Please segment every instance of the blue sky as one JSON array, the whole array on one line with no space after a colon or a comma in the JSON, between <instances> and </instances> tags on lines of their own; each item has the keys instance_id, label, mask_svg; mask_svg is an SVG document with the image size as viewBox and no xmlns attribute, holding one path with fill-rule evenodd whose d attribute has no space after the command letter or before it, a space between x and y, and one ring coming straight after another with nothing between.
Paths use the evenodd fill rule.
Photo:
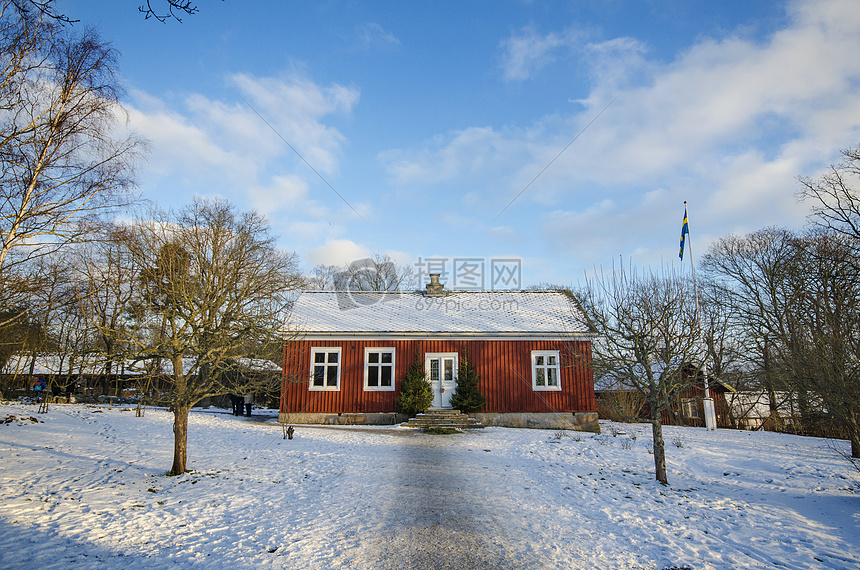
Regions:
<instances>
[{"instance_id":1,"label":"blue sky","mask_svg":"<svg viewBox=\"0 0 860 570\"><path fill-rule=\"evenodd\" d=\"M542 282L577 285L594 269L623 259L638 266L676 265L684 200L688 201L693 254L700 257L714 238L773 225L802 227L809 207L796 201L797 175L817 176L843 149L860 143L860 6L855 0L774 1L624 0L439 1L425 2L199 0L200 13L167 24L141 18L135 1L60 0L64 13L98 29L119 51L131 127L151 141L151 151L139 174L141 193L164 208L179 207L196 195L219 196L267 215L284 248L299 253L305 265L345 263L378 252L404 262L464 259L522 259L522 286ZM509 204L601 110L606 109L513 203ZM309 168L280 137L286 140L314 169Z\"/></svg>"}]
</instances>

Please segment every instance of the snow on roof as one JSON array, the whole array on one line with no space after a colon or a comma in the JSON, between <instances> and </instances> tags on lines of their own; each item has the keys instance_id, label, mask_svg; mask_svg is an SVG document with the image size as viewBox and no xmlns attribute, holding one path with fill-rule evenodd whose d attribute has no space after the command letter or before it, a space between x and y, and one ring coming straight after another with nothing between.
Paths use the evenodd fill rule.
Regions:
<instances>
[{"instance_id":1,"label":"snow on roof","mask_svg":"<svg viewBox=\"0 0 860 570\"><path fill-rule=\"evenodd\" d=\"M37 354L33 366L33 375L46 375L69 374L71 365L74 373L93 374L100 374L104 372L104 364L93 356L85 357L79 357L73 361L67 356L63 358L57 354ZM29 354L12 354L0 372L4 374L29 374L33 356Z\"/></svg>"},{"instance_id":2,"label":"snow on roof","mask_svg":"<svg viewBox=\"0 0 860 570\"><path fill-rule=\"evenodd\" d=\"M56 354L37 354L33 371L34 375L82 374L91 375L105 374L105 362L103 358L96 355L90 355L72 360L67 356L61 360L60 355ZM32 356L28 354L17 354L11 356L0 372L4 374L29 374ZM281 372L281 367L269 360L261 359L239 358L234 361L242 368L258 372L266 371L275 372ZM113 372L126 376L138 376L146 373L146 361L134 361L129 359L123 362L116 362L113 366ZM170 360L161 360L161 374L172 374L174 369ZM183 370L186 374L191 370L196 362L194 358L186 357L183 361Z\"/></svg>"},{"instance_id":3,"label":"snow on roof","mask_svg":"<svg viewBox=\"0 0 860 570\"><path fill-rule=\"evenodd\" d=\"M566 291L451 291L439 296L431 296L416 292L304 291L293 306L291 328L309 336L340 334L370 336L385 334L419 335L424 334L484 336L516 336L521 335L555 337L590 336L592 332L579 306Z\"/></svg>"}]
</instances>

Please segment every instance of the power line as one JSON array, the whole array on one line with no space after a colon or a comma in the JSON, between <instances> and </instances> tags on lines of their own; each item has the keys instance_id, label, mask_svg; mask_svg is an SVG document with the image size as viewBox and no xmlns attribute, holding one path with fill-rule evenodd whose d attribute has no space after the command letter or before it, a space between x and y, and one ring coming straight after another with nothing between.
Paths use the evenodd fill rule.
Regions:
<instances>
[{"instance_id":1,"label":"power line","mask_svg":"<svg viewBox=\"0 0 860 570\"><path fill-rule=\"evenodd\" d=\"M581 130L533 179L494 217L492 221L494 221L499 217L526 191L552 164L579 138L616 100L618 96L616 96L586 125Z\"/></svg>"},{"instance_id":2,"label":"power line","mask_svg":"<svg viewBox=\"0 0 860 570\"><path fill-rule=\"evenodd\" d=\"M243 97L239 92L234 89L234 91L237 95L263 122L290 148L316 175L362 220L366 221L348 201L321 175L296 149Z\"/></svg>"}]
</instances>

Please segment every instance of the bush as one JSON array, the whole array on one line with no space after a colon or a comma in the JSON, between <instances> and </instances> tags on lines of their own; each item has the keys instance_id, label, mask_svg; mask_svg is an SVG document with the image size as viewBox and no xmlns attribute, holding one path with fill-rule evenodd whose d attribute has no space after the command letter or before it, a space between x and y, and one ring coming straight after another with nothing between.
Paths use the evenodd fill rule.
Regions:
<instances>
[{"instance_id":1,"label":"bush","mask_svg":"<svg viewBox=\"0 0 860 570\"><path fill-rule=\"evenodd\" d=\"M464 353L459 363L456 393L451 397L451 404L453 408L466 413L476 411L485 406L486 402L485 398L478 388L478 382L481 378L476 372L474 367Z\"/></svg>"},{"instance_id":2,"label":"bush","mask_svg":"<svg viewBox=\"0 0 860 570\"><path fill-rule=\"evenodd\" d=\"M622 423L638 422L642 414L645 402L643 398L636 392L625 390L602 391L597 394L597 410L600 418Z\"/></svg>"},{"instance_id":3,"label":"bush","mask_svg":"<svg viewBox=\"0 0 860 570\"><path fill-rule=\"evenodd\" d=\"M424 411L431 405L433 397L431 387L426 378L423 366L423 360L416 354L415 359L401 383L401 392L397 399L397 405L400 412L412 417Z\"/></svg>"}]
</instances>

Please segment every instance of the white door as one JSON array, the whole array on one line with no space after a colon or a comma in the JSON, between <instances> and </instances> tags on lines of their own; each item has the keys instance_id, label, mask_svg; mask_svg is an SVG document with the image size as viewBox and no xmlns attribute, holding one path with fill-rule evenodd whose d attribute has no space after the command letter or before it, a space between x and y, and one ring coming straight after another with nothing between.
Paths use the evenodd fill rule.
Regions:
<instances>
[{"instance_id":1,"label":"white door","mask_svg":"<svg viewBox=\"0 0 860 570\"><path fill-rule=\"evenodd\" d=\"M457 385L457 379L458 357L457 353L426 353L425 358L425 371L433 392L433 400L430 409L452 409L450 401Z\"/></svg>"}]
</instances>

